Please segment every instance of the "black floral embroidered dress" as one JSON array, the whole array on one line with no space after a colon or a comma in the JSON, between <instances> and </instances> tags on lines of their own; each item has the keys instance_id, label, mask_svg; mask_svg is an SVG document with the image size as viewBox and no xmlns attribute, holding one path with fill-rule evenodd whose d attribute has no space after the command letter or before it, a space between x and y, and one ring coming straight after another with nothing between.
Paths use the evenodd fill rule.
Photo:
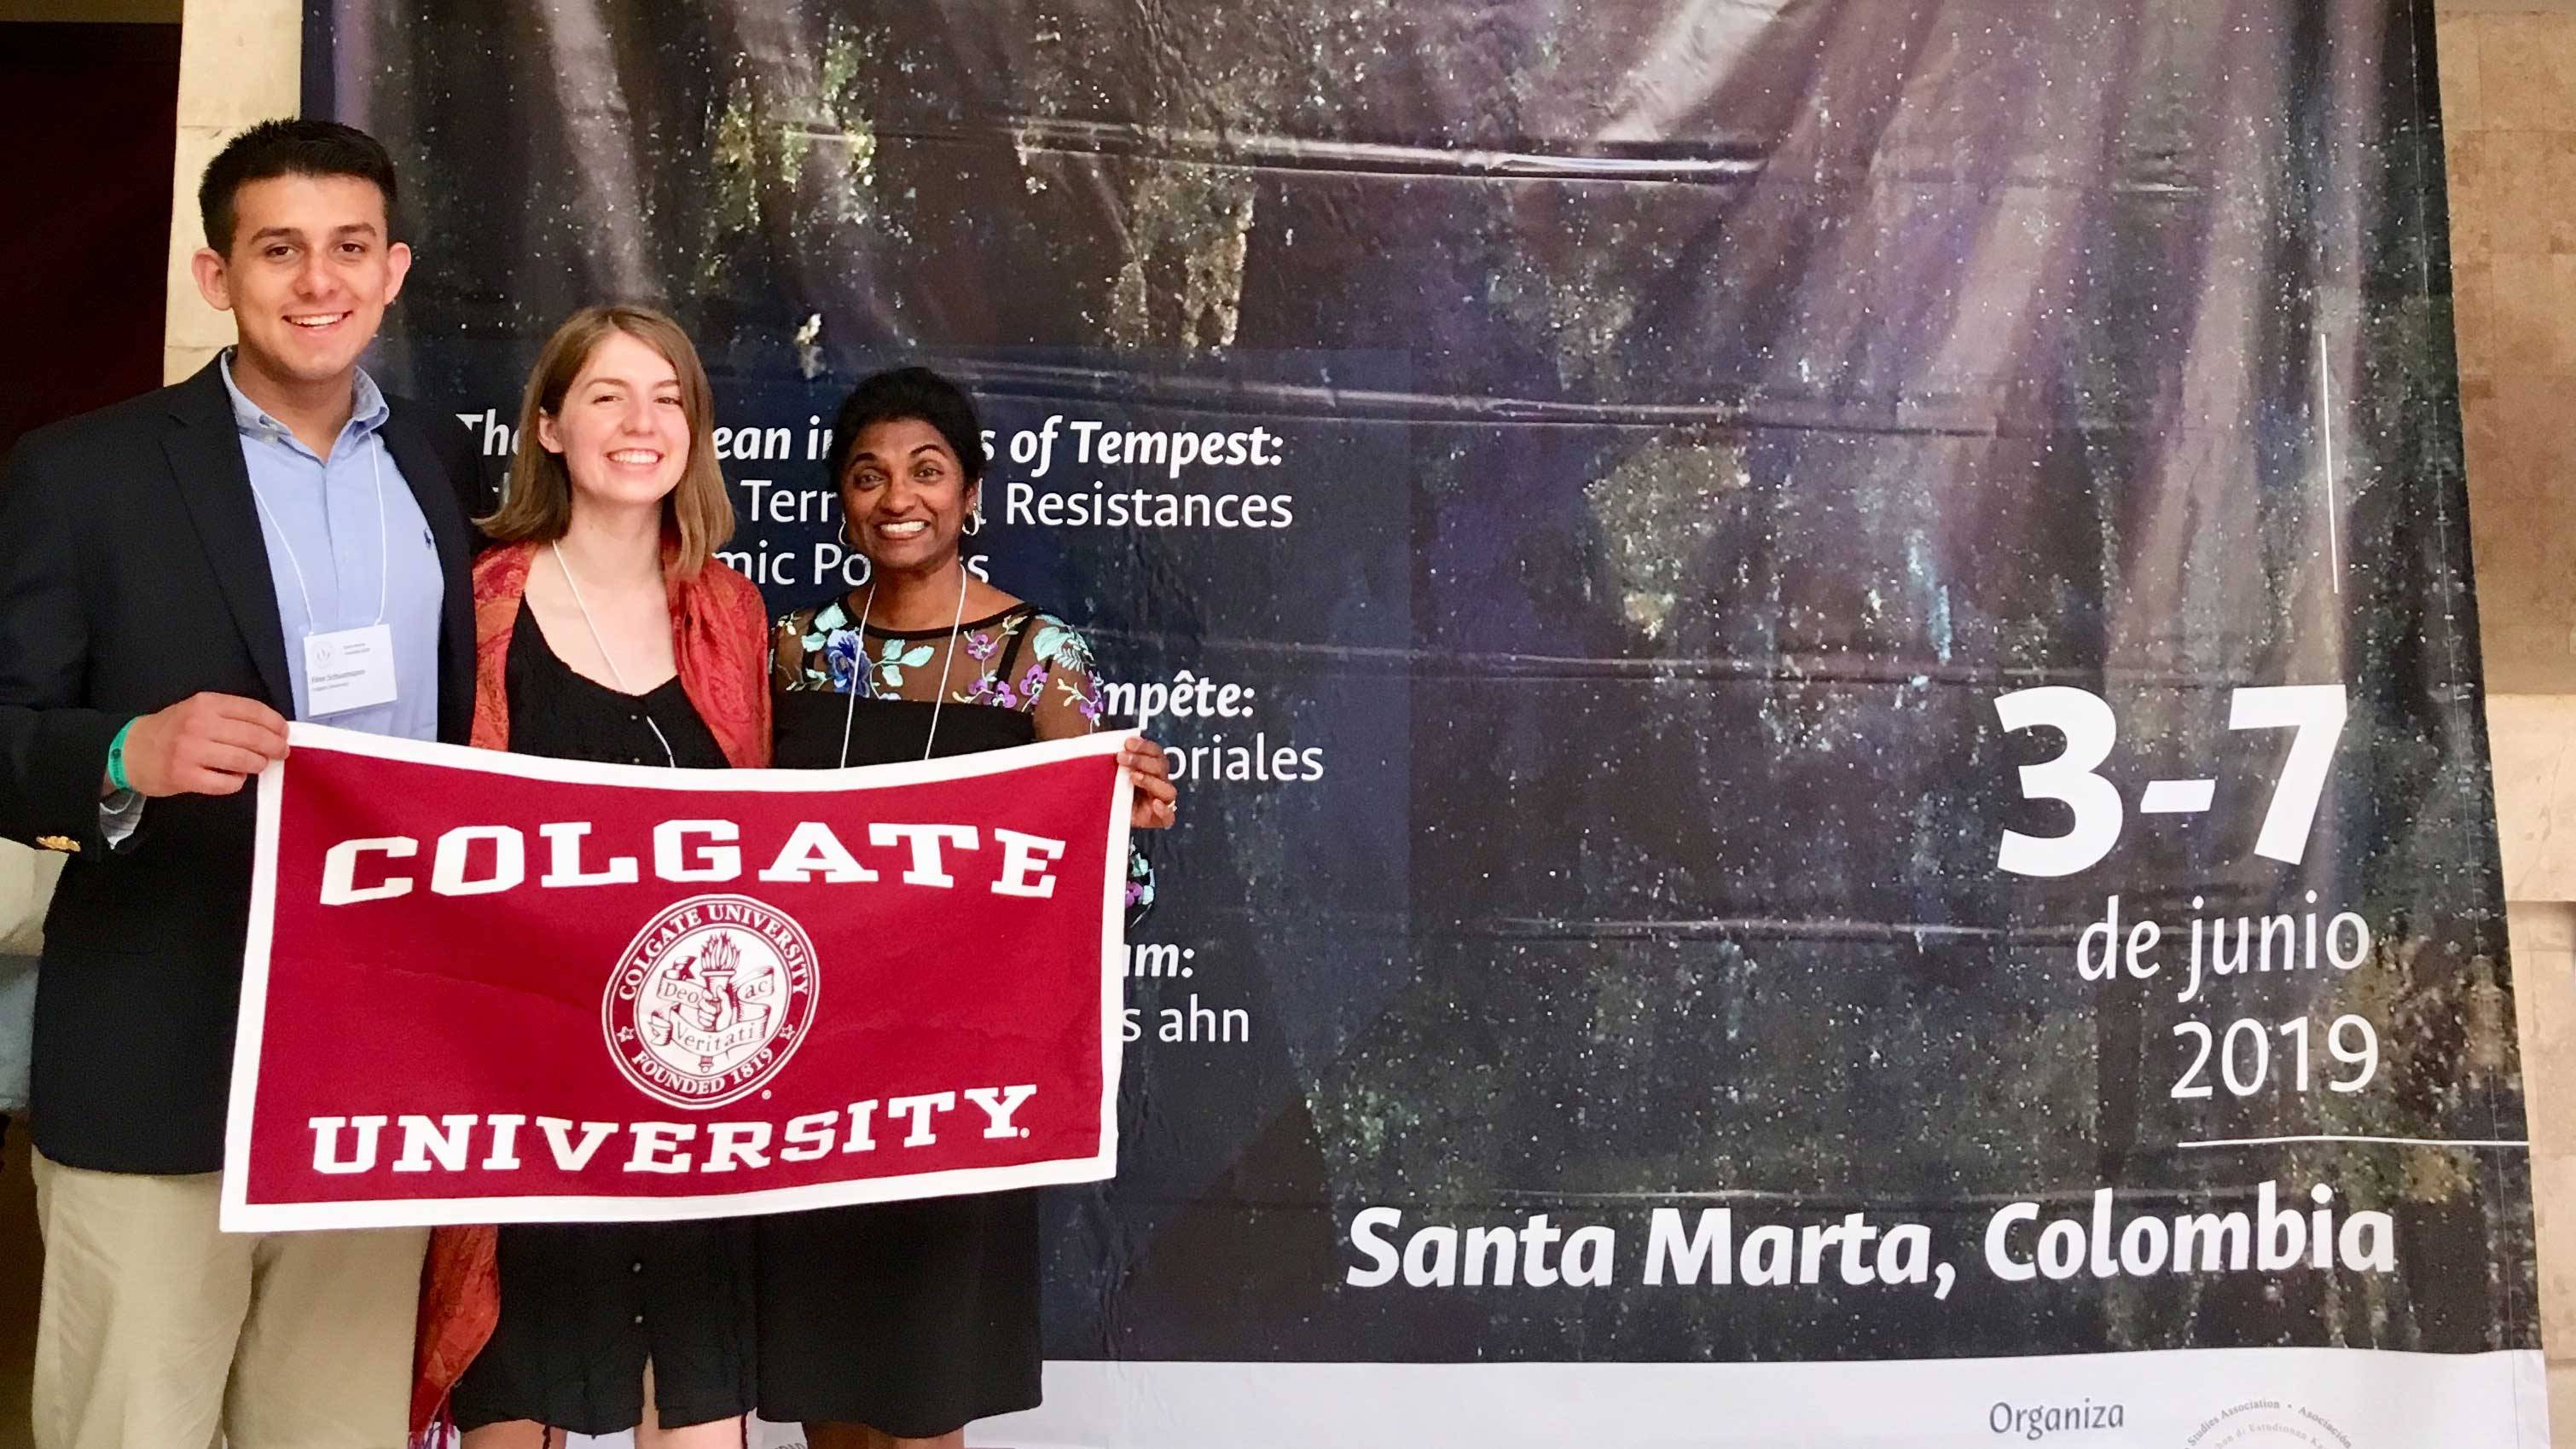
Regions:
<instances>
[{"instance_id":1,"label":"black floral embroidered dress","mask_svg":"<svg viewBox=\"0 0 2576 1449\"><path fill-rule=\"evenodd\" d=\"M761 1414L774 1421L861 1423L897 1437L935 1437L973 1420L1034 1407L1040 1400L1040 1242L1037 1194L1022 1190L779 1214L758 1218L756 1291ZM773 642L774 756L781 768L827 768L956 755L1087 733L1099 725L1103 708L1089 648L1074 629L1030 605L921 632L858 628L859 600L843 597L780 619ZM1131 853L1127 898L1131 923L1153 896L1141 855Z\"/></svg>"},{"instance_id":2,"label":"black floral embroidered dress","mask_svg":"<svg viewBox=\"0 0 2576 1449\"><path fill-rule=\"evenodd\" d=\"M780 766L813 768L842 762L837 749L844 727L856 728L841 708L855 681L860 701L920 703L917 720L899 714L871 721L868 753L854 740L845 762L852 765L921 758L926 743L942 755L966 752L958 739L931 739L927 705L933 701L1018 712L1029 719L1032 738L1064 738L1100 727L1102 699L1090 645L1069 624L1027 602L956 626L953 651L948 626L908 632L859 627L857 600L845 596L780 618L773 643L773 685L779 694ZM1126 897L1131 923L1153 902L1151 867L1140 851L1131 851ZM830 695L833 707L818 710L810 697ZM945 735L956 716L943 712L938 729ZM828 744L805 738L816 729L830 737ZM792 734L798 747L793 760L784 741Z\"/></svg>"}]
</instances>

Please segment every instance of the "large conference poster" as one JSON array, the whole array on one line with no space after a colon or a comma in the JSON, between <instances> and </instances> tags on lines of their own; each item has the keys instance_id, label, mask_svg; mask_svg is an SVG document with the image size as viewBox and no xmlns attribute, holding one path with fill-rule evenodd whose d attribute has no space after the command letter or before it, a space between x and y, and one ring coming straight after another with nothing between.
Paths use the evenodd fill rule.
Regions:
<instances>
[{"instance_id":1,"label":"large conference poster","mask_svg":"<svg viewBox=\"0 0 2576 1449\"><path fill-rule=\"evenodd\" d=\"M1856 0L1710 5L1674 0L691 0L318 0L309 13L308 104L389 141L418 260L380 361L397 386L453 406L498 458L537 342L577 304L626 297L669 305L710 359L741 528L731 554L782 610L860 583L817 454L839 396L871 367L926 360L971 382L992 432L977 570L1091 630L1123 713L1175 748L1186 823L1153 844L1163 899L1129 947L1119 1176L1048 1200L1047 1406L974 1432L1005 1445L1767 1445L2541 1446L2545 1442L2526 1130L2490 803L2458 436L2431 6L2406 0Z\"/></svg>"}]
</instances>

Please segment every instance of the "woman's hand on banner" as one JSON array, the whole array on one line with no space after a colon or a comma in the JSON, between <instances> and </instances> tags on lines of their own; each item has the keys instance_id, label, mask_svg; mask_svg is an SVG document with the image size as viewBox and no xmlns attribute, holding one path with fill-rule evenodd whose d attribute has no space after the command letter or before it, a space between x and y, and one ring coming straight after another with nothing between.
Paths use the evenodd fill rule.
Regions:
<instances>
[{"instance_id":1,"label":"woman's hand on banner","mask_svg":"<svg viewBox=\"0 0 2576 1449\"><path fill-rule=\"evenodd\" d=\"M1158 743L1140 735L1129 740L1121 750L1119 759L1135 789L1131 810L1131 827L1139 829L1167 828L1177 822L1177 791L1170 779L1167 753Z\"/></svg>"},{"instance_id":2,"label":"woman's hand on banner","mask_svg":"<svg viewBox=\"0 0 2576 1449\"><path fill-rule=\"evenodd\" d=\"M238 792L246 780L288 754L287 721L268 705L245 697L203 692L133 722L126 736L124 763L127 782L139 795L156 798L184 794L226 795Z\"/></svg>"}]
</instances>

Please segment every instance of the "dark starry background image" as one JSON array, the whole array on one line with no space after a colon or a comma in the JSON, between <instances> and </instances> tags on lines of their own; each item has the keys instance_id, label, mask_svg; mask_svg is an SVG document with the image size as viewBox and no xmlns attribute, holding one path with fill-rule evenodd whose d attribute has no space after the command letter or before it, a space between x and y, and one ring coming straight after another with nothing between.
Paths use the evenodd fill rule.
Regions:
<instances>
[{"instance_id":1,"label":"dark starry background image","mask_svg":"<svg viewBox=\"0 0 2576 1449\"><path fill-rule=\"evenodd\" d=\"M2349 0L1841 0L1713 7L1668 0L705 0L341 1L313 12L307 109L370 127L394 149L418 264L388 326L388 384L508 422L537 344L575 306L620 297L669 306L699 341L727 421L804 430L870 368L926 360L969 382L1002 439L1061 414L1133 429L1270 429L1287 455L1273 470L992 466L992 579L1090 629L1112 679L1167 680L1182 668L1255 689L1253 716L1156 722L1169 744L1314 748L1321 780L1187 781L1181 827L1152 845L1163 898L1138 939L1188 947L1194 975L1129 983L1149 1035L1127 1050L1118 1180L1050 1194L1049 1356L1221 1360L1714 1360L1884 1358L2281 1344L2457 1351L2538 1346L2528 1169L2521 1152L2338 1143L2185 1150L2183 1141L2325 1133L2464 1140L2525 1136L2489 792L2459 439L2430 5ZM2080 1218L2109 1186L2128 1215L2246 1209L2261 1182L2395 1215L2397 1273L2315 1269L2002 1284L1982 1266L1985 1223L2012 1200ZM1643 1288L1638 1276L1653 1208L1733 1206L1739 1223L1924 1222L1959 1287ZM1348 1288L1350 1217L1374 1204L1426 1223L1616 1227L1615 1287ZM2023 798L2019 770L2060 752L2056 733L2003 731L1996 696L2051 684L2100 694L2119 724L2103 774L2128 810L2108 857L2062 879L1999 870L2002 833L2064 834L2067 808ZM2370 1020L2381 1056L2370 1087L2176 1100L2185 1022L2312 1022ZM2292 733L2227 728L2235 689L2342 683L2350 712L2299 864L2253 849ZM2241 977L2176 1002L2189 920L2353 911L2376 943L2364 966ZM996 506L1010 485L1289 494L1288 529L1042 527ZM807 564L836 521L752 519L746 478L825 488L804 457L727 465L780 610L830 591ZM2081 981L2076 939L2117 894L2123 922L2162 922L2166 976ZM1151 1024L1192 997L1246 1013L1250 1041L1163 1044ZM2215 779L2206 815L2140 814L2148 781Z\"/></svg>"}]
</instances>

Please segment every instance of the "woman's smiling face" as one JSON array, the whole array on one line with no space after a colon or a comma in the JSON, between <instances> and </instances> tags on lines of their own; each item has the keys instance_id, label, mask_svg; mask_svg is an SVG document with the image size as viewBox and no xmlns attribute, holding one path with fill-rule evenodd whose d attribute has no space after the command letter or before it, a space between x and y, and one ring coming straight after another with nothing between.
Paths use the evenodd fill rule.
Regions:
<instances>
[{"instance_id":1,"label":"woman's smiling face","mask_svg":"<svg viewBox=\"0 0 2576 1449\"><path fill-rule=\"evenodd\" d=\"M940 431L924 420L898 417L868 426L854 441L839 484L851 536L876 568L918 573L940 567L956 556L961 533L978 491Z\"/></svg>"},{"instance_id":2,"label":"woman's smiling face","mask_svg":"<svg viewBox=\"0 0 2576 1449\"><path fill-rule=\"evenodd\" d=\"M675 366L650 344L623 331L611 331L599 341L567 390L557 413L540 417L540 445L561 454L577 498L586 495L601 503L632 505L659 502L673 491L688 467L693 429Z\"/></svg>"}]
</instances>

